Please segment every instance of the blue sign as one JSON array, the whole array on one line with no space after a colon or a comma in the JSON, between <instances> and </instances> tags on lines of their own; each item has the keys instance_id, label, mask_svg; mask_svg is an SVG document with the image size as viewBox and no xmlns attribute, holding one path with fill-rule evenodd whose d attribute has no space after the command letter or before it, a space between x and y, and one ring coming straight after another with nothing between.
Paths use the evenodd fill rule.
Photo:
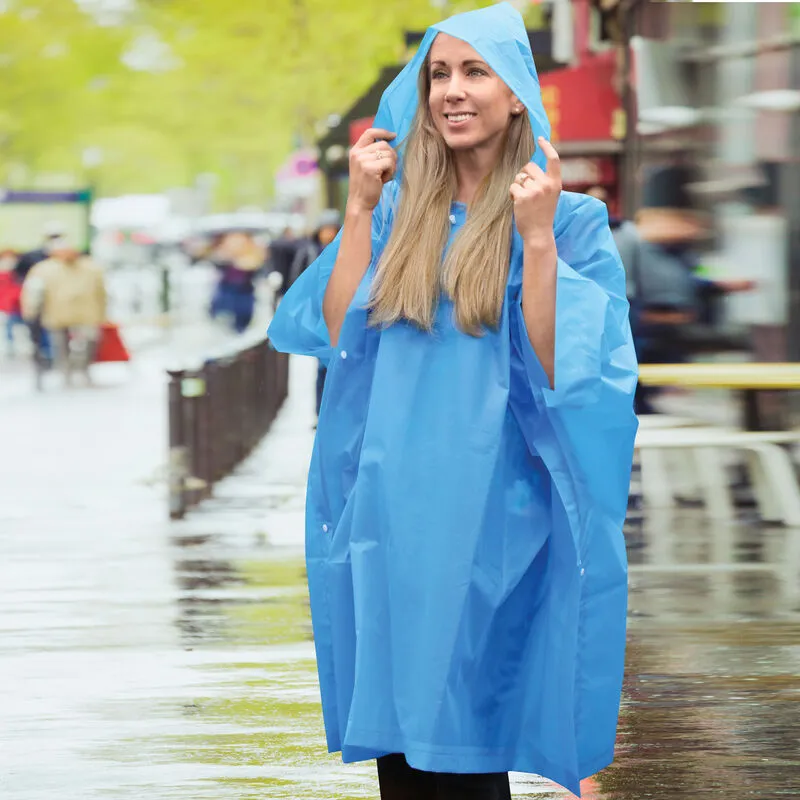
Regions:
<instances>
[{"instance_id":1,"label":"blue sign","mask_svg":"<svg viewBox=\"0 0 800 800\"><path fill-rule=\"evenodd\" d=\"M47 204L70 203L88 203L91 199L91 192L87 189L75 191L33 191L5 190L0 187L0 203L7 204Z\"/></svg>"}]
</instances>

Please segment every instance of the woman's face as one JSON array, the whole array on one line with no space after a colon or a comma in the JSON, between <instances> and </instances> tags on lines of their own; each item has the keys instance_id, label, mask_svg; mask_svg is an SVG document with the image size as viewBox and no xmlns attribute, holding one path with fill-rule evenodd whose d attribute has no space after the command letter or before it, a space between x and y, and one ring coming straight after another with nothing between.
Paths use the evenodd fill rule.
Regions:
<instances>
[{"instance_id":1,"label":"woman's face","mask_svg":"<svg viewBox=\"0 0 800 800\"><path fill-rule=\"evenodd\" d=\"M506 85L469 44L440 32L434 40L429 54L430 68L429 108L435 125L449 147L456 151L484 148L500 141L507 130L513 115L525 112L524 108Z\"/></svg>"}]
</instances>

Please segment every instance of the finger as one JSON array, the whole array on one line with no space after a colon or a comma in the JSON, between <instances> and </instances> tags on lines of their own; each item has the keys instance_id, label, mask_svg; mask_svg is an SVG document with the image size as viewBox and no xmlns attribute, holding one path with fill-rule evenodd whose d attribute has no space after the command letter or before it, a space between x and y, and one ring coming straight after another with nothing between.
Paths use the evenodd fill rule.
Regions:
<instances>
[{"instance_id":1,"label":"finger","mask_svg":"<svg viewBox=\"0 0 800 800\"><path fill-rule=\"evenodd\" d=\"M380 148L393 149L391 144L384 140L376 140L375 142L369 143L360 148L361 151L366 152Z\"/></svg>"},{"instance_id":2,"label":"finger","mask_svg":"<svg viewBox=\"0 0 800 800\"><path fill-rule=\"evenodd\" d=\"M381 140L391 141L392 139L396 138L396 134L388 130L375 128L370 128L363 133L359 138L355 146L361 148L377 142Z\"/></svg>"},{"instance_id":3,"label":"finger","mask_svg":"<svg viewBox=\"0 0 800 800\"><path fill-rule=\"evenodd\" d=\"M373 176L380 176L388 169L393 168L393 163L388 159L382 159L368 158L360 161L360 167L363 173Z\"/></svg>"},{"instance_id":4,"label":"finger","mask_svg":"<svg viewBox=\"0 0 800 800\"><path fill-rule=\"evenodd\" d=\"M397 161L397 154L387 143L377 143L368 147L358 153L358 157L362 165L368 168L375 165L382 170L395 166Z\"/></svg>"},{"instance_id":5,"label":"finger","mask_svg":"<svg viewBox=\"0 0 800 800\"><path fill-rule=\"evenodd\" d=\"M392 164L391 166L384 171L381 177L384 183L388 183L390 181L394 179L396 172L396 164Z\"/></svg>"},{"instance_id":6,"label":"finger","mask_svg":"<svg viewBox=\"0 0 800 800\"><path fill-rule=\"evenodd\" d=\"M547 174L559 180L561 179L561 171L560 158L553 145L541 135L538 140L539 145L547 160Z\"/></svg>"},{"instance_id":7,"label":"finger","mask_svg":"<svg viewBox=\"0 0 800 800\"><path fill-rule=\"evenodd\" d=\"M514 183L523 188L528 188L534 185L535 181L526 171L521 171L516 174L514 178Z\"/></svg>"},{"instance_id":8,"label":"finger","mask_svg":"<svg viewBox=\"0 0 800 800\"><path fill-rule=\"evenodd\" d=\"M510 193L515 203L524 198L528 196L528 192L526 192L518 183L513 183L510 187Z\"/></svg>"},{"instance_id":9,"label":"finger","mask_svg":"<svg viewBox=\"0 0 800 800\"><path fill-rule=\"evenodd\" d=\"M363 169L364 176L369 180L377 180L386 183L393 179L396 174L397 168L395 164L391 163L387 161L374 163Z\"/></svg>"},{"instance_id":10,"label":"finger","mask_svg":"<svg viewBox=\"0 0 800 800\"><path fill-rule=\"evenodd\" d=\"M521 171L526 173L535 180L540 180L547 177L547 173L543 169L533 162L528 162L522 169Z\"/></svg>"},{"instance_id":11,"label":"finger","mask_svg":"<svg viewBox=\"0 0 800 800\"><path fill-rule=\"evenodd\" d=\"M371 152L363 152L358 155L358 162L361 169L372 174L378 174L390 169L396 168L396 157L392 154L386 153L383 151L373 151Z\"/></svg>"},{"instance_id":12,"label":"finger","mask_svg":"<svg viewBox=\"0 0 800 800\"><path fill-rule=\"evenodd\" d=\"M386 142L381 141L366 146L359 151L362 153L369 153L373 154L379 151L393 155L395 154L395 150Z\"/></svg>"},{"instance_id":13,"label":"finger","mask_svg":"<svg viewBox=\"0 0 800 800\"><path fill-rule=\"evenodd\" d=\"M396 152L385 142L371 144L362 149L353 151L354 155L360 159L370 160L381 159L386 160L396 158Z\"/></svg>"}]
</instances>

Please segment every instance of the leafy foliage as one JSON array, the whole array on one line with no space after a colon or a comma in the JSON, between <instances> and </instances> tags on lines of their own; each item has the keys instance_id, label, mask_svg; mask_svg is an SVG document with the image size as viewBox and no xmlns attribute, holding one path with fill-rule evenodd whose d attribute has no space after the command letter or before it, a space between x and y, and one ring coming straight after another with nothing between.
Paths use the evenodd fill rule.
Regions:
<instances>
[{"instance_id":1,"label":"leafy foliage","mask_svg":"<svg viewBox=\"0 0 800 800\"><path fill-rule=\"evenodd\" d=\"M445 14L491 4L490 0L462 0L442 8L428 0L383 0L378 4L354 0L239 0L231 5L214 0L141 0L110 20L101 14L109 0L0 0L0 184L31 182L44 173L69 173L77 181L94 180L102 194L158 190L191 183L199 173L214 172L220 177L218 198L224 206L265 200L270 194L274 172L294 146L314 143L322 123L330 114L342 113L373 82L381 67L404 60L404 30L422 30ZM85 159L87 149L102 153L102 162L95 165Z\"/></svg>"}]
</instances>

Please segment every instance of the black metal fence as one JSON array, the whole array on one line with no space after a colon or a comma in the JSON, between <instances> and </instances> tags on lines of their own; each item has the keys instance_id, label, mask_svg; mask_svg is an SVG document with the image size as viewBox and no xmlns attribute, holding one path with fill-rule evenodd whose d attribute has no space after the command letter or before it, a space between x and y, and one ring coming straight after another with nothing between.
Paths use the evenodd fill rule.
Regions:
<instances>
[{"instance_id":1,"label":"black metal fence","mask_svg":"<svg viewBox=\"0 0 800 800\"><path fill-rule=\"evenodd\" d=\"M227 475L245 458L268 431L288 393L288 356L271 349L265 339L233 352L206 360L199 369L169 370L169 489L170 515L174 520L183 517L187 510L211 495L214 484Z\"/></svg>"}]
</instances>

